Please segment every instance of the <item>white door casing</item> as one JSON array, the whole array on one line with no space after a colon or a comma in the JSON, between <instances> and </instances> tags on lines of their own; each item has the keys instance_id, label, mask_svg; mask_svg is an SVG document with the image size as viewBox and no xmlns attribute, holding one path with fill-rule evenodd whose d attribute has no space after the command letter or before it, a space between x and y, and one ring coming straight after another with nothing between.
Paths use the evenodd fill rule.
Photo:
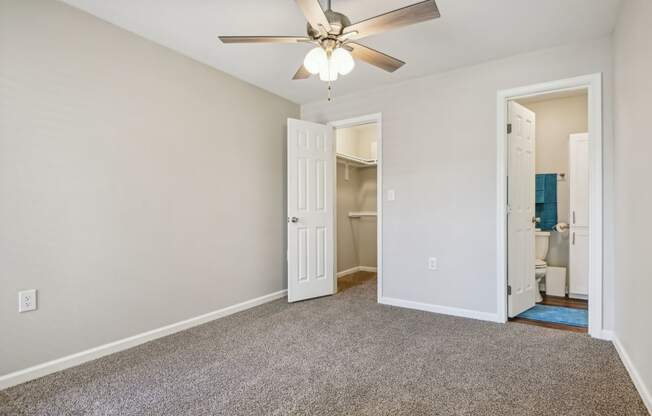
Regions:
<instances>
[{"instance_id":1,"label":"white door casing","mask_svg":"<svg viewBox=\"0 0 652 416\"><path fill-rule=\"evenodd\" d=\"M497 321L505 323L508 317L508 297L506 288L508 277L508 245L506 208L508 184L507 172L508 144L505 126L508 118L508 101L561 91L588 90L589 174L589 227L590 231L589 242L589 315L588 332L591 337L608 340L612 338L612 333L603 327L603 313L606 299L603 295L603 262L604 258L603 245L603 88L603 73L593 73L575 77L501 90L497 91L496 100L497 117L496 130L497 159L496 194L497 209L496 226L496 245L498 249L496 259Z\"/></svg>"},{"instance_id":2,"label":"white door casing","mask_svg":"<svg viewBox=\"0 0 652 416\"><path fill-rule=\"evenodd\" d=\"M513 317L535 305L535 256L534 252L535 210L535 114L529 110L515 102L508 102L508 122L511 126L511 132L508 131L508 199L508 254L507 258L508 268L508 316Z\"/></svg>"},{"instance_id":3,"label":"white door casing","mask_svg":"<svg viewBox=\"0 0 652 416\"><path fill-rule=\"evenodd\" d=\"M334 193L334 176L333 167L335 158L332 127L294 119L288 119L287 136L288 221L287 226L288 250L287 254L288 268L288 301L293 302L333 294L336 290L333 255Z\"/></svg>"}]
</instances>

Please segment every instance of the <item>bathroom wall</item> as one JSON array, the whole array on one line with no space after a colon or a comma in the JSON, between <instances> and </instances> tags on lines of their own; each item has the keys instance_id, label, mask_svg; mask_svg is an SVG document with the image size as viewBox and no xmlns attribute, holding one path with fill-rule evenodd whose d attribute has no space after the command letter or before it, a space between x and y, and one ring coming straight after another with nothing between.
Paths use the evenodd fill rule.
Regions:
<instances>
[{"instance_id":1,"label":"bathroom wall","mask_svg":"<svg viewBox=\"0 0 652 416\"><path fill-rule=\"evenodd\" d=\"M585 91L574 95L549 98L544 97L536 99L518 101L536 113L536 173L566 173L566 178L557 182L558 206L558 222L564 222L569 223L569 203L570 193L568 177L569 171L569 135L575 133L583 133L588 131L588 97ZM547 259L550 266L568 267L569 245L568 233L560 233L552 230L550 241L549 253Z\"/></svg>"},{"instance_id":2,"label":"bathroom wall","mask_svg":"<svg viewBox=\"0 0 652 416\"><path fill-rule=\"evenodd\" d=\"M345 180L345 165L338 162L337 171L337 271L341 272L359 266L376 267L377 242L376 237L376 218L349 218L348 214L352 211L376 211L376 167L357 168L349 167L349 180Z\"/></svg>"}]
</instances>

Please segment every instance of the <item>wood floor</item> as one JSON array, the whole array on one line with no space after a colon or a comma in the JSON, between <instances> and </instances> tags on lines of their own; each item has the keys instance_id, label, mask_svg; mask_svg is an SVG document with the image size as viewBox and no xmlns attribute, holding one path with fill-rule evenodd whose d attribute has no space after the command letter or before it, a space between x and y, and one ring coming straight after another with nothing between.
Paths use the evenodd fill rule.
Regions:
<instances>
[{"instance_id":1,"label":"wood floor","mask_svg":"<svg viewBox=\"0 0 652 416\"><path fill-rule=\"evenodd\" d=\"M588 309L588 301L579 299L572 299L567 297L563 297L549 296L542 294L543 300L544 301L540 303L544 305L556 306L560 306L579 309Z\"/></svg>"},{"instance_id":2,"label":"wood floor","mask_svg":"<svg viewBox=\"0 0 652 416\"><path fill-rule=\"evenodd\" d=\"M361 285L368 281L376 279L376 272L371 272L360 271L355 273L341 277L337 279L337 284L338 292L344 291L353 287Z\"/></svg>"},{"instance_id":3,"label":"wood floor","mask_svg":"<svg viewBox=\"0 0 652 416\"><path fill-rule=\"evenodd\" d=\"M560 306L581 309L588 309L588 302L585 300L573 299L566 297L562 297L548 296L542 293L543 301L539 304L553 306ZM577 327L562 324L538 321L516 317L508 319L510 322L514 322L531 325L543 327L563 330L580 333L587 333L589 329L585 328Z\"/></svg>"}]
</instances>

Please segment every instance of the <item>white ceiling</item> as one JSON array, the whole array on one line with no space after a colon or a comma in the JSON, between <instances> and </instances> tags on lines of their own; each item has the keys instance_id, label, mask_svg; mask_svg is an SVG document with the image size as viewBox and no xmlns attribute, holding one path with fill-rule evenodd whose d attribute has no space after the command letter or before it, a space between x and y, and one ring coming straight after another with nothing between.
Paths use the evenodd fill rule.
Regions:
<instances>
[{"instance_id":1,"label":"white ceiling","mask_svg":"<svg viewBox=\"0 0 652 416\"><path fill-rule=\"evenodd\" d=\"M360 42L408 62L404 67L391 74L359 62L354 71L334 84L334 95L342 95L476 63L608 34L612 30L621 0L437 0L442 18L367 38ZM315 78L299 81L290 80L311 45L282 44L278 45L223 45L217 40L217 35L305 35L306 21L293 0L62 0L98 17L295 102L302 103L325 99L327 86ZM333 0L333 9L347 15L354 22L414 3L419 0Z\"/></svg>"}]
</instances>

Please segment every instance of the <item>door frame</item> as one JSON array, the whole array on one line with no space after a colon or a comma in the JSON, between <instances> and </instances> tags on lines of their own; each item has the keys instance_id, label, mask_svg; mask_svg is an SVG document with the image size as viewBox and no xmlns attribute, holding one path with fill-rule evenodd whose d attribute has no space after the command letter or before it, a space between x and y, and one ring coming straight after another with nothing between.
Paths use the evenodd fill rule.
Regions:
<instances>
[{"instance_id":1,"label":"door frame","mask_svg":"<svg viewBox=\"0 0 652 416\"><path fill-rule=\"evenodd\" d=\"M603 327L603 201L603 146L602 72L588 75L497 91L497 227L496 231L497 241L497 316L501 323L507 322L507 194L508 190L507 181L507 109L508 101L554 92L584 89L588 91L589 174L589 217L589 230L590 234L589 247L589 323L588 334L594 338L609 339L609 331L605 331Z\"/></svg>"},{"instance_id":2,"label":"door frame","mask_svg":"<svg viewBox=\"0 0 652 416\"><path fill-rule=\"evenodd\" d=\"M383 200L382 183L382 163L383 157L382 134L382 113L375 113L346 119L331 121L326 124L334 129L332 130L366 124L376 123L378 127L377 148L377 175L376 182L377 190L377 261L377 303L382 297L382 240L382 204ZM337 182L337 157L335 148L334 155L333 164L334 182L333 180L334 191L333 205L334 225L333 230L334 232L333 247L334 259L333 276L335 288L337 287ZM333 146L336 146L336 134L333 130Z\"/></svg>"}]
</instances>

